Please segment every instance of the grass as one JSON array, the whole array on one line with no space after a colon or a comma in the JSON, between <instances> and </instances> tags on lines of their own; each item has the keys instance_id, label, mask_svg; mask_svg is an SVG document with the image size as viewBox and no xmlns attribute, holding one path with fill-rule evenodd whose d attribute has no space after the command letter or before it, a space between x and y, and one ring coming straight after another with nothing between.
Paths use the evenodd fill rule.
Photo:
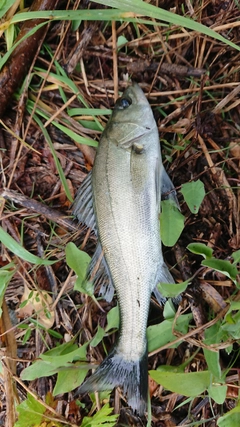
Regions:
<instances>
[{"instance_id":1,"label":"grass","mask_svg":"<svg viewBox=\"0 0 240 427\"><path fill-rule=\"evenodd\" d=\"M96 241L90 233L76 225L65 224L59 212L71 217L71 202L83 178L92 167L94 151L118 94L124 90L130 77L139 82L151 102L160 132L164 162L177 188L185 225L176 245L165 248L165 258L177 283L191 281L184 294L181 306L177 311L168 302L163 311L152 301L148 328L152 413L147 425L200 425L237 426L240 412L238 368L239 364L239 265L240 261L239 182L240 155L239 116L240 59L238 35L239 5L231 0L223 10L223 4L205 1L180 4L174 1L161 3L162 9L155 6L156 2L104 0L90 3L89 9L81 10L77 2L72 5L75 10L27 12L19 2L19 9L10 13L11 0L2 8L1 67L5 64L15 47L11 42L21 22L39 17L51 22L46 37L29 75L16 91L2 119L3 126L1 144L1 187L8 189L8 198L1 197L1 247L0 296L3 324L1 331L2 347L1 395L2 407L0 419L4 425L22 427L27 425L30 413L36 425L80 425L85 426L115 425L118 417L112 414L111 406L117 415L123 407L118 424L138 425L140 421L128 410L120 391L82 397L80 401L75 401L71 392L83 379L87 371L87 354L91 355L92 367L104 357L114 341L118 325L117 308L96 296L91 298L91 288L83 289L79 279L80 262L66 262L65 247L70 260L78 248L92 256ZM206 194L202 202L187 204L183 192L198 193L199 184ZM70 76L66 71L69 59L75 58L79 40L84 44ZM2 16L9 10L7 20ZM101 5L112 6L108 10Z\"/></svg>"}]
</instances>

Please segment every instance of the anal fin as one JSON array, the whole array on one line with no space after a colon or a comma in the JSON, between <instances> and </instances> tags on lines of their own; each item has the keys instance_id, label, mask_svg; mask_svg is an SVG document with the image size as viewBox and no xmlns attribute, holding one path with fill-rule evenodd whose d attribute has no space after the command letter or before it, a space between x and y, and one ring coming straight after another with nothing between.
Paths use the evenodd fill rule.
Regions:
<instances>
[{"instance_id":1,"label":"anal fin","mask_svg":"<svg viewBox=\"0 0 240 427\"><path fill-rule=\"evenodd\" d=\"M103 297L106 301L110 302L112 300L114 293L114 287L112 281L111 275L106 261L104 257L104 254L100 243L98 243L94 254L88 268L87 273L86 279L93 282L95 289L100 285L99 295Z\"/></svg>"},{"instance_id":2,"label":"anal fin","mask_svg":"<svg viewBox=\"0 0 240 427\"><path fill-rule=\"evenodd\" d=\"M164 305L167 300L167 298L162 295L158 289L157 286L158 283L170 283L174 284L175 282L165 262L163 262L159 268L158 271L157 276L156 285L153 290L154 295L159 303L160 305ZM179 305L181 301L181 296L176 296L178 297L172 298L172 300L175 305Z\"/></svg>"}]
</instances>

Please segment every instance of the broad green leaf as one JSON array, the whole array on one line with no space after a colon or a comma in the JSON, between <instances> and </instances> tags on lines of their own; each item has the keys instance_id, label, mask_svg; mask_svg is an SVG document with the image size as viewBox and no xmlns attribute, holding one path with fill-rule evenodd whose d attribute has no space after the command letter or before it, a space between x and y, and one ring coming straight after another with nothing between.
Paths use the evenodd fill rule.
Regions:
<instances>
[{"instance_id":1,"label":"broad green leaf","mask_svg":"<svg viewBox=\"0 0 240 427\"><path fill-rule=\"evenodd\" d=\"M151 352L175 340L176 340L176 336L172 332L175 319L167 319L160 323L160 324L149 326L147 329L148 348L149 352ZM179 316L174 326L176 331L183 333L181 334L186 334L188 330L190 320L192 319L192 314L188 314ZM171 348L176 348L180 344L180 340L179 343L171 346Z\"/></svg>"},{"instance_id":2,"label":"broad green leaf","mask_svg":"<svg viewBox=\"0 0 240 427\"><path fill-rule=\"evenodd\" d=\"M149 371L150 376L158 383L162 385L166 389L184 396L193 397L199 396L202 393L209 387L211 379L211 373L208 371L192 372L188 373L168 372L163 372L156 370Z\"/></svg>"},{"instance_id":3,"label":"broad green leaf","mask_svg":"<svg viewBox=\"0 0 240 427\"><path fill-rule=\"evenodd\" d=\"M40 403L30 394L28 394L27 399L17 406L18 417L18 421L14 424L14 427L34 427L42 425L43 415L47 409Z\"/></svg>"},{"instance_id":4,"label":"broad green leaf","mask_svg":"<svg viewBox=\"0 0 240 427\"><path fill-rule=\"evenodd\" d=\"M66 354L63 354L58 356L54 356L54 357L47 352L47 353L41 355L41 359L52 364L52 366L56 367L60 367L72 362L81 360L84 361L86 360L86 348L88 344L89 343L85 343L82 347L78 347L74 350Z\"/></svg>"},{"instance_id":5,"label":"broad green leaf","mask_svg":"<svg viewBox=\"0 0 240 427\"><path fill-rule=\"evenodd\" d=\"M93 338L90 343L91 347L96 347L102 340L105 334L105 332L103 328L99 325L98 326L97 332Z\"/></svg>"},{"instance_id":6,"label":"broad green leaf","mask_svg":"<svg viewBox=\"0 0 240 427\"><path fill-rule=\"evenodd\" d=\"M119 310L119 306L117 305L110 310L107 315L107 325L105 329L106 333L107 332L112 329L119 328L120 317Z\"/></svg>"},{"instance_id":7,"label":"broad green leaf","mask_svg":"<svg viewBox=\"0 0 240 427\"><path fill-rule=\"evenodd\" d=\"M226 398L227 390L227 385L217 384L212 384L208 389L208 391L209 397L213 399L216 403L220 405L223 404Z\"/></svg>"},{"instance_id":8,"label":"broad green leaf","mask_svg":"<svg viewBox=\"0 0 240 427\"><path fill-rule=\"evenodd\" d=\"M180 191L183 194L185 202L186 202L189 208L192 213L197 214L199 210L201 204L204 198L205 194L204 184L200 180L196 180L198 181L195 181L183 184Z\"/></svg>"},{"instance_id":9,"label":"broad green leaf","mask_svg":"<svg viewBox=\"0 0 240 427\"><path fill-rule=\"evenodd\" d=\"M75 361L81 360L86 361L86 348L88 343L84 344L83 346L78 348L79 347L71 342L69 343L65 343L41 355L39 359L31 365L23 370L20 377L24 380L33 380L45 376L50 376L57 372L60 368L69 364Z\"/></svg>"},{"instance_id":10,"label":"broad green leaf","mask_svg":"<svg viewBox=\"0 0 240 427\"><path fill-rule=\"evenodd\" d=\"M208 366L208 370L212 373L214 377L220 380L221 376L222 376L219 358L219 350L213 350L205 348L203 348L205 358ZM204 343L209 346L220 342L219 337L220 326L220 322L217 322L217 323L213 325L205 330L205 336Z\"/></svg>"},{"instance_id":11,"label":"broad green leaf","mask_svg":"<svg viewBox=\"0 0 240 427\"><path fill-rule=\"evenodd\" d=\"M235 264L231 264L229 261L213 258L212 258L204 261L202 261L202 265L210 268L220 272L221 273L222 273L228 277L233 280L234 283L236 283L236 278L238 274L238 272L237 268Z\"/></svg>"},{"instance_id":12,"label":"broad green leaf","mask_svg":"<svg viewBox=\"0 0 240 427\"><path fill-rule=\"evenodd\" d=\"M173 303L170 299L165 303L164 307L163 312L164 319L171 319L171 320L175 317L176 313L176 311Z\"/></svg>"},{"instance_id":13,"label":"broad green leaf","mask_svg":"<svg viewBox=\"0 0 240 427\"><path fill-rule=\"evenodd\" d=\"M172 246L175 244L183 230L184 226L184 217L179 211L172 200L168 199L170 200L165 200L161 202L160 226L160 231L162 243L166 246Z\"/></svg>"},{"instance_id":14,"label":"broad green leaf","mask_svg":"<svg viewBox=\"0 0 240 427\"><path fill-rule=\"evenodd\" d=\"M57 261L51 261L44 259L41 258L30 253L17 242L1 227L0 228L0 242L9 250L22 259L23 259L28 262L31 263L39 265L51 265L55 263Z\"/></svg>"},{"instance_id":15,"label":"broad green leaf","mask_svg":"<svg viewBox=\"0 0 240 427\"><path fill-rule=\"evenodd\" d=\"M240 337L240 315L239 302L232 301L229 309L224 318L224 321L221 326L221 331L226 333L229 335L225 338L228 339L230 334L234 339L239 339Z\"/></svg>"},{"instance_id":16,"label":"broad green leaf","mask_svg":"<svg viewBox=\"0 0 240 427\"><path fill-rule=\"evenodd\" d=\"M55 396L59 394L66 393L71 391L78 387L84 380L89 369L90 368L81 368L81 366L77 367L78 366L74 366L71 370L71 367L65 369L58 372L57 379L53 392L53 396Z\"/></svg>"},{"instance_id":17,"label":"broad green leaf","mask_svg":"<svg viewBox=\"0 0 240 427\"><path fill-rule=\"evenodd\" d=\"M65 253L66 251L66 260L69 267L73 269L77 275L77 279L75 284L74 289L80 292L85 293L93 297L93 291L94 287L93 284L85 280L88 266L92 258L85 252L78 249L74 243L71 242L66 245Z\"/></svg>"},{"instance_id":18,"label":"broad green leaf","mask_svg":"<svg viewBox=\"0 0 240 427\"><path fill-rule=\"evenodd\" d=\"M64 342L64 343L53 348L42 354L44 354L50 356L53 358L56 357L71 353L71 352L76 350L78 347L76 343L74 343L74 339L72 339L72 340L68 342Z\"/></svg>"},{"instance_id":19,"label":"broad green leaf","mask_svg":"<svg viewBox=\"0 0 240 427\"><path fill-rule=\"evenodd\" d=\"M234 263L239 263L240 261L240 250L239 250L237 251L236 251L232 253L232 257L234 261Z\"/></svg>"},{"instance_id":20,"label":"broad green leaf","mask_svg":"<svg viewBox=\"0 0 240 427\"><path fill-rule=\"evenodd\" d=\"M240 301L231 301L230 303L230 307L226 315L227 317L227 314L231 312L236 310L240 310Z\"/></svg>"},{"instance_id":21,"label":"broad green leaf","mask_svg":"<svg viewBox=\"0 0 240 427\"><path fill-rule=\"evenodd\" d=\"M209 259L212 258L213 250L213 249L209 247L204 244L200 243L190 243L187 247L188 250L193 253L198 255L202 255L205 259Z\"/></svg>"},{"instance_id":22,"label":"broad green leaf","mask_svg":"<svg viewBox=\"0 0 240 427\"><path fill-rule=\"evenodd\" d=\"M121 35L120 35L117 40L117 47L120 48L121 48L121 46L128 42L128 41L125 36Z\"/></svg>"},{"instance_id":23,"label":"broad green leaf","mask_svg":"<svg viewBox=\"0 0 240 427\"><path fill-rule=\"evenodd\" d=\"M96 414L91 417L84 417L82 422L81 427L105 427L103 426L110 427L114 427L116 424L117 420L119 416L118 414L111 415L113 411L109 406L109 404L105 404L100 410L96 412Z\"/></svg>"},{"instance_id":24,"label":"broad green leaf","mask_svg":"<svg viewBox=\"0 0 240 427\"><path fill-rule=\"evenodd\" d=\"M185 291L191 280L191 279L188 280L177 284L163 283L159 283L157 286L158 289L161 294L165 297L171 298L175 297L179 295L183 292Z\"/></svg>"},{"instance_id":25,"label":"broad green leaf","mask_svg":"<svg viewBox=\"0 0 240 427\"><path fill-rule=\"evenodd\" d=\"M217 420L217 423L218 427L239 427L240 413L240 403L238 402L237 406L225 414Z\"/></svg>"},{"instance_id":26,"label":"broad green leaf","mask_svg":"<svg viewBox=\"0 0 240 427\"><path fill-rule=\"evenodd\" d=\"M31 381L42 377L46 377L51 376L56 373L58 368L54 367L50 362L47 362L42 360L38 360L35 362L33 362L33 364L29 366L22 371L20 376L22 380L27 380Z\"/></svg>"},{"instance_id":27,"label":"broad green leaf","mask_svg":"<svg viewBox=\"0 0 240 427\"><path fill-rule=\"evenodd\" d=\"M179 373L183 373L185 368L184 369L184 364L177 366L165 365L161 365L157 368L157 372L162 372Z\"/></svg>"}]
</instances>

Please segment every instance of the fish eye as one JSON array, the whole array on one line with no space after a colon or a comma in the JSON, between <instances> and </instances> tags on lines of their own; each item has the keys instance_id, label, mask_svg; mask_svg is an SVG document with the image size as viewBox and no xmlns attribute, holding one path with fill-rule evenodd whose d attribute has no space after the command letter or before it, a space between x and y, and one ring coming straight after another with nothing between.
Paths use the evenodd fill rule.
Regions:
<instances>
[{"instance_id":1,"label":"fish eye","mask_svg":"<svg viewBox=\"0 0 240 427\"><path fill-rule=\"evenodd\" d=\"M118 99L115 105L115 108L118 109L122 110L128 108L132 103L132 101L130 97L125 97L127 96L123 97L122 97Z\"/></svg>"}]
</instances>

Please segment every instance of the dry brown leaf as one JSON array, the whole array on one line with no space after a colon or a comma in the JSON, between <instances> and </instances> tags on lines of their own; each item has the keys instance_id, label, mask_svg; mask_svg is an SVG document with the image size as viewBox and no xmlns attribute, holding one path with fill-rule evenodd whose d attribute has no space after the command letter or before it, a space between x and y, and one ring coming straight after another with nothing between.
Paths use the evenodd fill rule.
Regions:
<instances>
[{"instance_id":1,"label":"dry brown leaf","mask_svg":"<svg viewBox=\"0 0 240 427\"><path fill-rule=\"evenodd\" d=\"M21 318L31 317L35 313L40 324L41 324L48 329L52 327L54 323L55 319L55 313L49 308L52 303L52 299L50 295L45 291L34 291L30 290L25 284L24 288L24 292L21 299L21 304L27 301L27 302L24 306L19 308L18 312L18 316Z\"/></svg>"}]
</instances>

